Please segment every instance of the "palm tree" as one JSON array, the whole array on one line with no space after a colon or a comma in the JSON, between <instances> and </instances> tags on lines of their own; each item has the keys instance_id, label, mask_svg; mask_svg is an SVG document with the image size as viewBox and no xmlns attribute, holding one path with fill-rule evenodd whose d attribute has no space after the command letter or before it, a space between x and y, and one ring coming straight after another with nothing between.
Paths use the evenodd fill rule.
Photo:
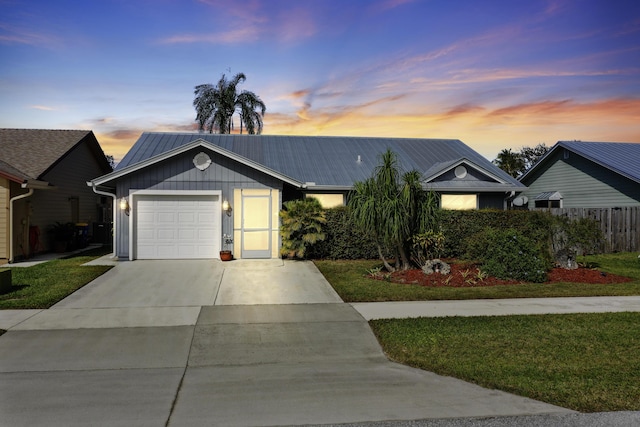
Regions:
<instances>
[{"instance_id":1,"label":"palm tree","mask_svg":"<svg viewBox=\"0 0 640 427\"><path fill-rule=\"evenodd\" d=\"M195 87L193 104L196 110L196 120L199 126L199 130L213 133L214 128L223 134L229 134L233 129L233 116L237 110L240 116L240 134L243 123L249 134L260 134L263 127L263 119L266 109L265 103L255 93L248 91L237 92L237 86L246 80L244 73L237 73L229 82L224 73L216 85L208 84L199 85Z\"/></svg>"},{"instance_id":2,"label":"palm tree","mask_svg":"<svg viewBox=\"0 0 640 427\"><path fill-rule=\"evenodd\" d=\"M352 217L357 227L376 241L379 255L388 271L410 268L410 240L412 236L436 228L438 219L437 198L433 193L422 188L420 172L414 170L401 174L397 155L388 149L381 157L381 163L375 169L372 177L362 182L356 182L348 202ZM383 247L394 253L396 261L395 268L384 257Z\"/></svg>"},{"instance_id":3,"label":"palm tree","mask_svg":"<svg viewBox=\"0 0 640 427\"><path fill-rule=\"evenodd\" d=\"M506 172L513 177L517 177L524 172L525 166L525 161L520 153L511 151L511 149L502 149L493 161L493 163L501 169Z\"/></svg>"}]
</instances>

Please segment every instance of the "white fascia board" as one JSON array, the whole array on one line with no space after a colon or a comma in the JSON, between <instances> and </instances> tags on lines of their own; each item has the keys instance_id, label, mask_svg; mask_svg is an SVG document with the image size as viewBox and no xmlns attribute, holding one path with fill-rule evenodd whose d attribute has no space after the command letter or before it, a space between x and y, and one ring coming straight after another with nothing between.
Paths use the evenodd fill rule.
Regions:
<instances>
[{"instance_id":1,"label":"white fascia board","mask_svg":"<svg viewBox=\"0 0 640 427\"><path fill-rule=\"evenodd\" d=\"M302 187L303 183L278 172L254 161L199 138L192 142L160 154L137 163L95 179L91 181L91 185L102 185L107 182L117 179L126 175L145 168L197 147L202 147L239 162L259 171L290 184L297 187Z\"/></svg>"}]
</instances>

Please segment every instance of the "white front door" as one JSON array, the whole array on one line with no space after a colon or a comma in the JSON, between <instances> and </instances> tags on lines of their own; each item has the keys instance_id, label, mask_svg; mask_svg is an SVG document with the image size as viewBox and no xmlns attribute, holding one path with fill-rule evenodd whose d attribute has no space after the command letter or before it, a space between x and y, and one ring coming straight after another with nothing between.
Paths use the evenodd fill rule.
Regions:
<instances>
[{"instance_id":1,"label":"white front door","mask_svg":"<svg viewBox=\"0 0 640 427\"><path fill-rule=\"evenodd\" d=\"M142 259L179 259L218 258L221 240L221 214L220 197L216 195L147 194L149 195L135 195L133 208L135 233L135 258Z\"/></svg>"}]
</instances>

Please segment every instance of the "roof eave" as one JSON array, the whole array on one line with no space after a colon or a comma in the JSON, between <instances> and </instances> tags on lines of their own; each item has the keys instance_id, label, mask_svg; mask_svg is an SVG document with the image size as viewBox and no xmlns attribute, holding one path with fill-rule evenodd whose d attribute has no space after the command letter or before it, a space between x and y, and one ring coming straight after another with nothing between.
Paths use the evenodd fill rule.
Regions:
<instances>
[{"instance_id":1,"label":"roof eave","mask_svg":"<svg viewBox=\"0 0 640 427\"><path fill-rule=\"evenodd\" d=\"M162 153L134 164L115 171L97 178L86 184L98 186L145 168L197 147L203 147L264 173L294 186L302 188L305 184L294 179L269 168L252 160L225 149L217 145L208 142L200 138L192 142Z\"/></svg>"}]
</instances>

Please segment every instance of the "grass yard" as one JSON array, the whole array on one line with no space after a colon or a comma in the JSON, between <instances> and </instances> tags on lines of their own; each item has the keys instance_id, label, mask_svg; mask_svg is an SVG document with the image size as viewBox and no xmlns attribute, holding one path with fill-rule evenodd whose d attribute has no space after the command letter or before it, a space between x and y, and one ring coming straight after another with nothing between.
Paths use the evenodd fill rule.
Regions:
<instances>
[{"instance_id":1,"label":"grass yard","mask_svg":"<svg viewBox=\"0 0 640 427\"><path fill-rule=\"evenodd\" d=\"M613 296L640 295L640 263L635 253L619 253L586 257L586 261L606 272L634 278L632 282L617 284L606 284L549 283L537 284L529 283L501 286L458 288L443 287L433 288L407 284L400 284L366 278L368 270L381 265L381 261L371 260L345 261L317 260L315 264L345 302L413 301L428 300L450 300L548 297L591 296Z\"/></svg>"},{"instance_id":2,"label":"grass yard","mask_svg":"<svg viewBox=\"0 0 640 427\"><path fill-rule=\"evenodd\" d=\"M378 320L370 322L387 355L394 360L404 364L469 381L485 387L498 389L584 412L640 410L640 313L612 313L608 314L577 314L530 316L424 318L416 319Z\"/></svg>"},{"instance_id":3,"label":"grass yard","mask_svg":"<svg viewBox=\"0 0 640 427\"><path fill-rule=\"evenodd\" d=\"M69 258L50 261L30 267L12 267L13 285L14 291L0 295L0 309L43 309L48 308L75 291L106 272L112 267L108 266L83 266L81 265L109 252L103 248L86 252Z\"/></svg>"}]
</instances>

